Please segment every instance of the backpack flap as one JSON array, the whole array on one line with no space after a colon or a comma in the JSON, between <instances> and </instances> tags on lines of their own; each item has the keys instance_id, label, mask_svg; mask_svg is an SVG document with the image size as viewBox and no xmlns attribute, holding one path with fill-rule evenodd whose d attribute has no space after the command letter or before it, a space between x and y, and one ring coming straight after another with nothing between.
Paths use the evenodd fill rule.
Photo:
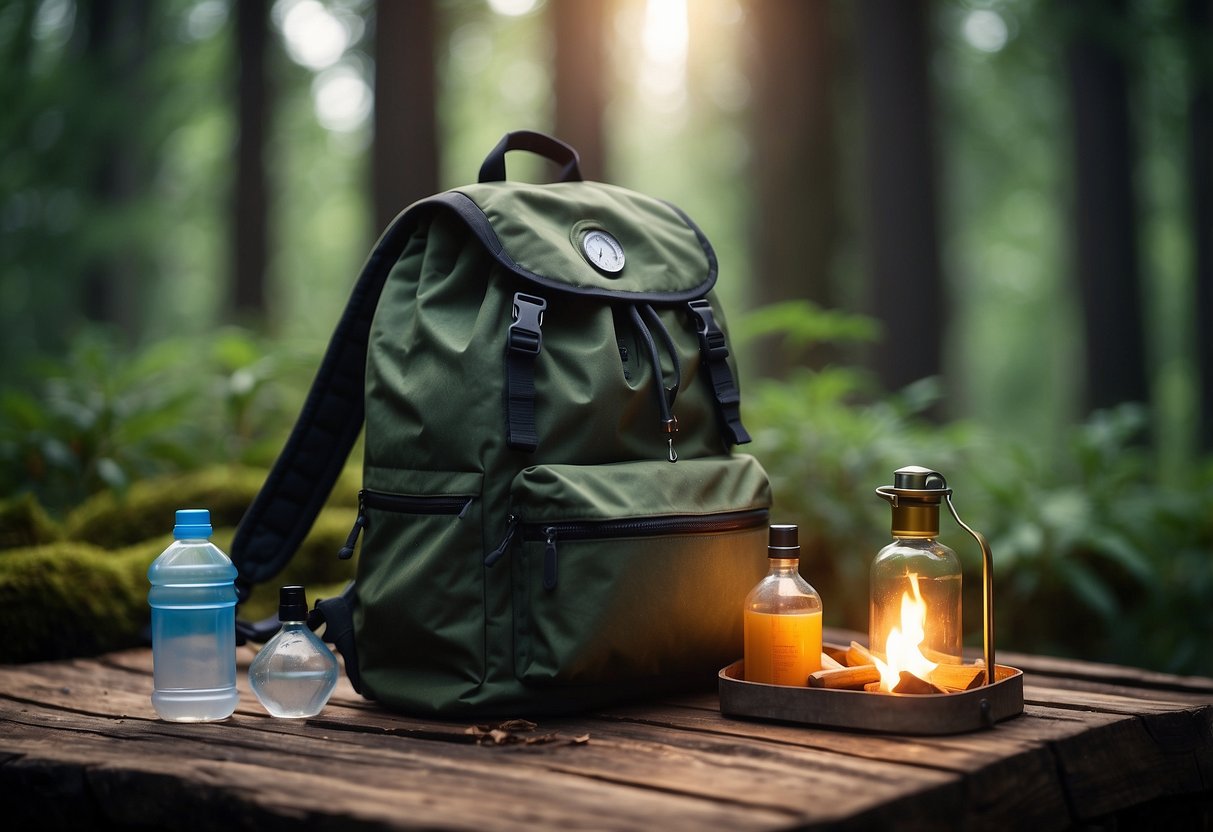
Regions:
<instances>
[{"instance_id":1,"label":"backpack flap","mask_svg":"<svg viewBox=\"0 0 1213 832\"><path fill-rule=\"evenodd\" d=\"M540 184L498 183L469 186L452 193L473 202L480 216L468 209L462 215L498 261L536 288L603 298L608 300L671 305L705 297L717 280L717 260L710 243L694 223L673 205L611 185L593 182Z\"/></svg>"},{"instance_id":2,"label":"backpack flap","mask_svg":"<svg viewBox=\"0 0 1213 832\"><path fill-rule=\"evenodd\" d=\"M413 206L408 213L422 216L435 211L451 212L458 217L492 259L521 285L513 300L513 317L506 356L506 406L507 438L510 448L533 453L540 439L535 422L535 368L541 352L543 314L548 302L563 298L604 302L630 316L638 333L639 359L652 367L663 383L656 387L660 426L667 438L670 462L678 459L673 440L679 425L669 406L678 391L680 371L671 335L652 309L675 309L686 328L697 334L702 374L713 398L719 432L726 447L751 441L740 419L740 397L718 307L713 306L712 291L719 273L715 253L700 229L678 207L607 183L573 181L541 185L505 182L480 183L438 195ZM663 350L674 361L674 383L661 372Z\"/></svg>"}]
</instances>

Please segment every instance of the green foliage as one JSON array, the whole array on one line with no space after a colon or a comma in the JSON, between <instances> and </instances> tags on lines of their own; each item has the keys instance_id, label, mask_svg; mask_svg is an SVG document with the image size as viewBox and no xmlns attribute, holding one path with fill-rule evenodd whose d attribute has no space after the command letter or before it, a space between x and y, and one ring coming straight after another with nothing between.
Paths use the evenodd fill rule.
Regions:
<instances>
[{"instance_id":1,"label":"green foliage","mask_svg":"<svg viewBox=\"0 0 1213 832\"><path fill-rule=\"evenodd\" d=\"M746 389L746 419L755 439L750 449L768 468L775 494L774 522L795 522L802 526L802 571L823 595L827 623L867 631L868 571L873 556L888 541L889 509L873 490L890 482L894 469L914 463L944 472L964 520L989 538L994 553L996 630L999 648L1077 656L1181 672L1213 674L1213 475L1210 461L1194 463L1182 487L1171 487L1156 473L1151 450L1140 441L1148 422L1142 408L1128 407L1096 414L1070 432L1057 451L961 422L940 425L923 416L938 396L933 382L922 382L894 395L883 395L868 377L852 369L833 367L818 371L801 370L783 382L763 381ZM980 564L975 543L946 518L941 521L942 540L957 550L965 567L968 643L980 644ZM765 328L740 321L739 329L757 331Z\"/></svg>"},{"instance_id":2,"label":"green foliage","mask_svg":"<svg viewBox=\"0 0 1213 832\"><path fill-rule=\"evenodd\" d=\"M798 355L814 344L829 343L874 343L880 338L880 328L876 321L866 316L825 309L809 300L796 300L771 304L755 310L742 317L731 330L732 341L739 347L762 336L780 335L782 351L793 356Z\"/></svg>"},{"instance_id":3,"label":"green foliage","mask_svg":"<svg viewBox=\"0 0 1213 832\"><path fill-rule=\"evenodd\" d=\"M1167 485L1154 468L1154 456L1140 440L1149 426L1143 409L1126 406L1097 414L1071 431L1061 456L1048 457L1015 448L993 456L978 474L986 525L998 566L998 621L1007 644L1036 651L1115 661L1173 671L1213 673L1209 641L1213 628L1213 522L1213 477L1194 465L1182 487Z\"/></svg>"},{"instance_id":4,"label":"green foliage","mask_svg":"<svg viewBox=\"0 0 1213 832\"><path fill-rule=\"evenodd\" d=\"M217 463L267 464L277 452L300 402L302 362L281 346L272 349L247 332L231 329L207 336L166 339L130 354L120 348L111 332L88 329L74 344L66 359L35 364L31 389L8 389L0 393L0 494L34 493L51 511L60 512L103 490L123 494L136 480L169 472L190 470Z\"/></svg>"}]
</instances>

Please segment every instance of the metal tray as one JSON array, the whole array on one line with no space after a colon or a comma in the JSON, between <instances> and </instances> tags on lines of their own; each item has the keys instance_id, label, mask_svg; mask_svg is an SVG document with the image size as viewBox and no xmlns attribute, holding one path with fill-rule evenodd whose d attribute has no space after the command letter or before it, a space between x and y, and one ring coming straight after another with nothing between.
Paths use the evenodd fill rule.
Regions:
<instances>
[{"instance_id":1,"label":"metal tray","mask_svg":"<svg viewBox=\"0 0 1213 832\"><path fill-rule=\"evenodd\" d=\"M914 735L937 735L961 733L992 727L995 723L1019 715L1023 710L1023 672L1015 668L997 664L994 684L967 691L942 694L898 694L775 685L746 681L743 677L744 660L739 660L718 671L720 708L725 716L792 722L825 727Z\"/></svg>"}]
</instances>

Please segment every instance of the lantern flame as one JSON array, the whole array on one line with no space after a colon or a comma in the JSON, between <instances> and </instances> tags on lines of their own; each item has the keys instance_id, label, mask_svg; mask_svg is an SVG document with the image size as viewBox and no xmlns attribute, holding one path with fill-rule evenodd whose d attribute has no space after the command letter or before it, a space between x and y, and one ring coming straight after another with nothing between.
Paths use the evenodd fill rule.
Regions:
<instances>
[{"instance_id":1,"label":"lantern flame","mask_svg":"<svg viewBox=\"0 0 1213 832\"><path fill-rule=\"evenodd\" d=\"M908 577L913 594L903 592L901 604L901 626L891 628L885 647L886 661L874 656L874 662L881 675L880 687L882 691L892 692L899 682L901 671L907 671L922 680L928 680L937 663L932 662L923 655L920 648L925 639L925 627L927 608L919 588L917 573L908 573Z\"/></svg>"}]
</instances>

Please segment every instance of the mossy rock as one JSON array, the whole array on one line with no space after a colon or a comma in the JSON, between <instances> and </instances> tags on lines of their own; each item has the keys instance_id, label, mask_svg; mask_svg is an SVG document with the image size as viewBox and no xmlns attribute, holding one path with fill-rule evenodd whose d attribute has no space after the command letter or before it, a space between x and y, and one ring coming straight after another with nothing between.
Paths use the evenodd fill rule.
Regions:
<instances>
[{"instance_id":1,"label":"mossy rock","mask_svg":"<svg viewBox=\"0 0 1213 832\"><path fill-rule=\"evenodd\" d=\"M173 512L180 507L197 506L210 508L215 529L212 539L221 550L229 552L235 527L265 479L265 472L256 469L217 468L195 473L146 481L133 486L121 501L112 495L98 495L73 512L67 520L67 541L33 501L14 501L8 515L13 520L0 528L15 530L9 539L42 543L0 550L0 626L6 637L0 641L0 662L45 660L90 655L141 643L149 619L147 570L152 561L172 543ZM330 506L322 510L300 548L283 572L264 584L240 610L241 617L256 620L276 612L278 586L296 584L307 586L309 600L336 595L354 575L355 562L336 558L355 520L360 470L351 467L342 475Z\"/></svg>"},{"instance_id":2,"label":"mossy rock","mask_svg":"<svg viewBox=\"0 0 1213 832\"><path fill-rule=\"evenodd\" d=\"M95 495L69 514L65 523L68 539L85 542L107 549L114 549L158 537L172 530L176 510L182 508L208 508L215 527L237 525L263 483L266 473L258 469L235 467L218 467L191 473L161 477L137 482L121 497L111 492Z\"/></svg>"},{"instance_id":3,"label":"mossy rock","mask_svg":"<svg viewBox=\"0 0 1213 832\"><path fill-rule=\"evenodd\" d=\"M63 529L53 521L37 499L30 493L18 497L0 502L0 550L35 546L57 541L63 537Z\"/></svg>"},{"instance_id":4,"label":"mossy rock","mask_svg":"<svg viewBox=\"0 0 1213 832\"><path fill-rule=\"evenodd\" d=\"M147 547L133 547L121 553L108 552L96 546L80 542L64 541L0 553L0 633L0 663L55 659L94 654L138 644L141 631L148 621L146 568L155 554Z\"/></svg>"},{"instance_id":5,"label":"mossy rock","mask_svg":"<svg viewBox=\"0 0 1213 832\"><path fill-rule=\"evenodd\" d=\"M268 473L260 469L223 466L190 473L156 478L135 483L123 497L108 492L94 496L69 514L66 523L66 535L69 539L84 541L110 550L146 540L171 532L176 510L180 508L208 508L215 528L236 526L262 487ZM348 466L334 487L328 506L355 509L362 470L357 466Z\"/></svg>"}]
</instances>

